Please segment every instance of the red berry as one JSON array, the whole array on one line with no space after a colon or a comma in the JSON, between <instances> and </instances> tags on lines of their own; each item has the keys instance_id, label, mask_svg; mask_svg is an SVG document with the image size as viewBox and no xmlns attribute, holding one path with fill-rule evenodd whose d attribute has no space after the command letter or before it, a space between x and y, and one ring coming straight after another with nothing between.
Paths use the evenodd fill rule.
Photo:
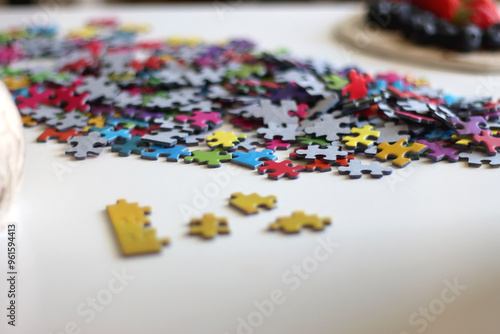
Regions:
<instances>
[{"instance_id":1,"label":"red berry","mask_svg":"<svg viewBox=\"0 0 500 334\"><path fill-rule=\"evenodd\" d=\"M470 23L472 23L478 26L484 30L493 25L500 22L500 17L496 5L493 1L489 0L475 0L467 3L466 6L470 14L469 19Z\"/></svg>"},{"instance_id":2,"label":"red berry","mask_svg":"<svg viewBox=\"0 0 500 334\"><path fill-rule=\"evenodd\" d=\"M454 18L457 11L461 4L460 0L411 0L412 4L419 8L423 10L429 11L438 17L443 18L447 20Z\"/></svg>"}]
</instances>

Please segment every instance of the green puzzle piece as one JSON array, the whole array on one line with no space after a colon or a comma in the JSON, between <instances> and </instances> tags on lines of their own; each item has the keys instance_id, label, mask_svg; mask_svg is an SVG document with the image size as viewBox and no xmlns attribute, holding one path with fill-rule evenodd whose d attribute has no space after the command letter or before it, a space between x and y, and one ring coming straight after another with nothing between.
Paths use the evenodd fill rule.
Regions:
<instances>
[{"instance_id":1,"label":"green puzzle piece","mask_svg":"<svg viewBox=\"0 0 500 334\"><path fill-rule=\"evenodd\" d=\"M227 153L227 152L220 148L211 151L193 150L191 156L186 156L184 159L185 163L191 163L194 161L201 165L206 163L209 168L216 168L221 166L223 162L228 162L232 160L232 155Z\"/></svg>"},{"instance_id":2,"label":"green puzzle piece","mask_svg":"<svg viewBox=\"0 0 500 334\"><path fill-rule=\"evenodd\" d=\"M349 83L349 79L345 78L342 77L336 74L332 74L330 75L324 76L321 78L325 81L327 89L335 90L339 90L341 89Z\"/></svg>"},{"instance_id":3,"label":"green puzzle piece","mask_svg":"<svg viewBox=\"0 0 500 334\"><path fill-rule=\"evenodd\" d=\"M143 97L143 101L142 106L145 107L153 98L157 97L161 97L167 99L169 98L169 96L167 92L163 91L159 91L151 94L144 94Z\"/></svg>"},{"instance_id":4,"label":"green puzzle piece","mask_svg":"<svg viewBox=\"0 0 500 334\"><path fill-rule=\"evenodd\" d=\"M41 73L34 74L30 74L30 78L32 82L37 83L39 83L48 80L68 80L70 76L66 73L62 73L58 74L59 73L45 72L39 72Z\"/></svg>"},{"instance_id":5,"label":"green puzzle piece","mask_svg":"<svg viewBox=\"0 0 500 334\"><path fill-rule=\"evenodd\" d=\"M0 68L0 78L4 77L5 76L17 76L21 75L23 71L22 70L14 69L13 69L9 67L4 67L6 68Z\"/></svg>"},{"instance_id":6,"label":"green puzzle piece","mask_svg":"<svg viewBox=\"0 0 500 334\"><path fill-rule=\"evenodd\" d=\"M236 78L245 79L250 77L255 74L255 75L260 76L264 75L266 71L266 67L264 65L260 64L251 65L247 64L243 64L239 69L227 71L226 77L231 78Z\"/></svg>"},{"instance_id":7,"label":"green puzzle piece","mask_svg":"<svg viewBox=\"0 0 500 334\"><path fill-rule=\"evenodd\" d=\"M331 142L326 140L327 139L320 138L316 138L300 137L295 138L298 140L301 145L313 145L328 146L332 143Z\"/></svg>"}]
</instances>

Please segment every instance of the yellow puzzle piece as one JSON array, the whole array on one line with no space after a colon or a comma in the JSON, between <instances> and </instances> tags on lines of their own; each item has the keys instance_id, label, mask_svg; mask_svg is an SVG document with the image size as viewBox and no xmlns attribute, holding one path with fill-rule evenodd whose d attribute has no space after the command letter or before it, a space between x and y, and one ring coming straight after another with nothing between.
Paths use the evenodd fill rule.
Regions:
<instances>
[{"instance_id":1,"label":"yellow puzzle piece","mask_svg":"<svg viewBox=\"0 0 500 334\"><path fill-rule=\"evenodd\" d=\"M127 33L145 33L151 30L151 25L147 24L146 24L145 24L125 23L119 27L119 30L124 32Z\"/></svg>"},{"instance_id":2,"label":"yellow puzzle piece","mask_svg":"<svg viewBox=\"0 0 500 334\"><path fill-rule=\"evenodd\" d=\"M128 203L123 199L119 199L116 204L107 206L107 211L120 244L123 254L128 256L149 253L159 252L161 248L170 242L169 238L164 238L158 239L156 236L156 229L144 227L150 225L150 219L145 215L150 213L152 209L148 206L144 207L139 207L137 203Z\"/></svg>"},{"instance_id":3,"label":"yellow puzzle piece","mask_svg":"<svg viewBox=\"0 0 500 334\"><path fill-rule=\"evenodd\" d=\"M351 130L351 134L358 134L358 136L345 136L342 141L345 143L347 148L351 149L355 149L359 144L365 147L370 147L374 144L374 140L380 136L380 131L373 130L373 127L370 125L366 125L362 128L358 128L354 127Z\"/></svg>"},{"instance_id":4,"label":"yellow puzzle piece","mask_svg":"<svg viewBox=\"0 0 500 334\"><path fill-rule=\"evenodd\" d=\"M325 226L331 224L331 218L327 217L323 218L320 218L316 215L307 215L302 211L297 211L292 213L292 216L288 217L284 217L278 218L275 223L270 224L270 230L276 230L281 229L285 233L299 233L303 227L307 227L311 228L316 231L323 230Z\"/></svg>"},{"instance_id":5,"label":"yellow puzzle piece","mask_svg":"<svg viewBox=\"0 0 500 334\"><path fill-rule=\"evenodd\" d=\"M100 32L100 28L92 26L85 26L87 27L76 29L71 30L68 34L69 38L70 37L85 39L91 39L97 36Z\"/></svg>"},{"instance_id":6,"label":"yellow puzzle piece","mask_svg":"<svg viewBox=\"0 0 500 334\"><path fill-rule=\"evenodd\" d=\"M201 38L197 37L190 37L175 36L168 38L166 42L171 45L174 46L179 46L183 45L192 46L196 46L202 43L202 42Z\"/></svg>"},{"instance_id":7,"label":"yellow puzzle piece","mask_svg":"<svg viewBox=\"0 0 500 334\"><path fill-rule=\"evenodd\" d=\"M210 239L214 237L218 234L226 234L230 233L230 231L226 218L219 218L211 213L207 213L200 219L192 219L189 225L190 227L190 234L195 235L199 235L206 239Z\"/></svg>"},{"instance_id":8,"label":"yellow puzzle piece","mask_svg":"<svg viewBox=\"0 0 500 334\"><path fill-rule=\"evenodd\" d=\"M124 72L122 73L111 73L109 76L110 80L114 82L132 83L133 82L136 80L136 76L135 73L131 72ZM126 69L123 70L126 71Z\"/></svg>"},{"instance_id":9,"label":"yellow puzzle piece","mask_svg":"<svg viewBox=\"0 0 500 334\"><path fill-rule=\"evenodd\" d=\"M22 118L22 122L25 127L32 127L37 125L38 124L37 121L33 120L31 116L29 115L22 115L21 118Z\"/></svg>"},{"instance_id":10,"label":"yellow puzzle piece","mask_svg":"<svg viewBox=\"0 0 500 334\"><path fill-rule=\"evenodd\" d=\"M234 207L240 210L246 214L254 214L258 212L258 207L264 207L268 209L272 209L276 206L277 196L269 196L263 197L255 193L248 195L238 192L231 195L230 204Z\"/></svg>"},{"instance_id":11,"label":"yellow puzzle piece","mask_svg":"<svg viewBox=\"0 0 500 334\"><path fill-rule=\"evenodd\" d=\"M454 144L462 148L463 149L469 149L474 143L473 139L472 139L472 135L470 135L471 138L461 138L456 135L452 135L451 138L456 141ZM500 131L500 130L490 129L492 135L497 135Z\"/></svg>"},{"instance_id":12,"label":"yellow puzzle piece","mask_svg":"<svg viewBox=\"0 0 500 334\"><path fill-rule=\"evenodd\" d=\"M11 91L13 91L24 88L28 87L32 84L28 76L24 75L16 77L12 76L7 76L2 79L7 88Z\"/></svg>"},{"instance_id":13,"label":"yellow puzzle piece","mask_svg":"<svg viewBox=\"0 0 500 334\"><path fill-rule=\"evenodd\" d=\"M389 158L395 157L396 158L392 161L393 165L403 168L411 162L411 159L406 157L406 153L413 152L418 154L424 151L428 146L418 143L414 143L410 146L406 146L407 142L407 138L403 138L397 142L393 144L386 143L382 143L378 145L378 149L382 151L375 156L379 161L385 161Z\"/></svg>"},{"instance_id":14,"label":"yellow puzzle piece","mask_svg":"<svg viewBox=\"0 0 500 334\"><path fill-rule=\"evenodd\" d=\"M100 116L90 117L87 123L88 125L80 131L84 132L88 132L91 127L103 128L105 125L105 116L101 115Z\"/></svg>"},{"instance_id":15,"label":"yellow puzzle piece","mask_svg":"<svg viewBox=\"0 0 500 334\"><path fill-rule=\"evenodd\" d=\"M211 136L206 137L207 145L212 148L221 147L225 149L234 149L235 145L242 141L247 137L243 134L239 135L235 135L234 132L217 131Z\"/></svg>"}]
</instances>

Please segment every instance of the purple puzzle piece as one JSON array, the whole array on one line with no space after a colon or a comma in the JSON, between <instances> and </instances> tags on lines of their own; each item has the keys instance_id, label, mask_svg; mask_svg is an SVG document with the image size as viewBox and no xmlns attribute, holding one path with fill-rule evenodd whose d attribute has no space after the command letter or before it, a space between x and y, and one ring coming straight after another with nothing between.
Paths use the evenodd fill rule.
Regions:
<instances>
[{"instance_id":1,"label":"purple puzzle piece","mask_svg":"<svg viewBox=\"0 0 500 334\"><path fill-rule=\"evenodd\" d=\"M164 116L165 112L156 112L141 108L129 107L127 107L123 109L123 114L124 116L141 120L148 122L152 119Z\"/></svg>"},{"instance_id":2,"label":"purple puzzle piece","mask_svg":"<svg viewBox=\"0 0 500 334\"><path fill-rule=\"evenodd\" d=\"M299 103L310 103L317 100L317 98L311 96L303 89L292 83L288 83L282 88L278 89L271 93L270 99L273 103L277 103L282 100L292 99Z\"/></svg>"},{"instance_id":3,"label":"purple puzzle piece","mask_svg":"<svg viewBox=\"0 0 500 334\"><path fill-rule=\"evenodd\" d=\"M417 142L427 146L427 150L432 151L432 153L427 154L427 157L435 162L441 161L441 160L445 159L450 162L456 162L459 160L459 156L456 154L461 151L452 147L445 147L445 142L443 141L430 142L422 139Z\"/></svg>"},{"instance_id":4,"label":"purple puzzle piece","mask_svg":"<svg viewBox=\"0 0 500 334\"><path fill-rule=\"evenodd\" d=\"M108 115L112 115L115 113L115 109L113 106L105 105L92 105L90 111L90 112L92 115L93 116Z\"/></svg>"},{"instance_id":5,"label":"purple puzzle piece","mask_svg":"<svg viewBox=\"0 0 500 334\"><path fill-rule=\"evenodd\" d=\"M463 121L458 118L454 118L450 119L451 123L452 123L456 130L457 135L461 136L466 135L479 135L487 126L487 121L481 116L472 116L467 118L467 121Z\"/></svg>"}]
</instances>

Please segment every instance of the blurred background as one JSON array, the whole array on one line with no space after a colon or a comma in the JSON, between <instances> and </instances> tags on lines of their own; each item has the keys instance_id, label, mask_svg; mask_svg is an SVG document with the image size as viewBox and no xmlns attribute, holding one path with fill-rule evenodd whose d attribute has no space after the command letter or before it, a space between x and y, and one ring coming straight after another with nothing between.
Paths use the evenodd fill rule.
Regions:
<instances>
[{"instance_id":1,"label":"blurred background","mask_svg":"<svg viewBox=\"0 0 500 334\"><path fill-rule=\"evenodd\" d=\"M40 3L41 4L49 2L56 2L60 4L91 4L114 3L187 3L206 2L210 2L214 0L0 0L0 5L24 5L35 4ZM255 2L334 2L343 1L345 2L350 1L362 1L360 0L249 0Z\"/></svg>"}]
</instances>

